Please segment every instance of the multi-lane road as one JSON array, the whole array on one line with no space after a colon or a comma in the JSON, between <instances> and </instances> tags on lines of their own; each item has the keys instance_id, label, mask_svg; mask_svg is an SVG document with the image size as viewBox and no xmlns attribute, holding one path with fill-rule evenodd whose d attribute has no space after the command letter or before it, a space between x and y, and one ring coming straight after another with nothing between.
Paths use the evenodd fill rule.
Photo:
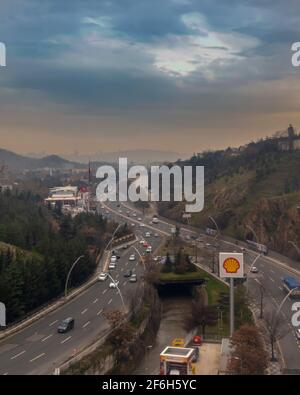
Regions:
<instances>
[{"instance_id":1,"label":"multi-lane road","mask_svg":"<svg viewBox=\"0 0 300 395\"><path fill-rule=\"evenodd\" d=\"M109 288L110 278L105 281L96 283L72 300L58 309L12 336L6 338L0 342L0 375L25 374L50 374L66 360L91 343L109 327L103 313L108 310L123 309L122 301L116 289ZM143 267L136 252L130 245L127 249L119 249L120 258L117 263L116 269L109 272L115 281L119 281L118 285L126 303L129 289L134 289L142 279ZM75 319L75 328L65 334L57 334L57 327L62 320L70 316ZM128 269L137 274L138 283L131 283L123 276ZM161 237L155 237L151 228L151 237L146 238L155 250L161 241ZM137 227L136 233L139 238L145 238L145 233L150 229L146 227ZM138 241L134 246L142 253L146 250ZM135 261L128 260L131 253L136 255ZM124 221L119 215L119 222Z\"/></svg>"},{"instance_id":2,"label":"multi-lane road","mask_svg":"<svg viewBox=\"0 0 300 395\"><path fill-rule=\"evenodd\" d=\"M109 289L109 279L104 282L98 282L69 302L26 328L0 342L0 375L25 374L50 374L66 360L83 348L90 344L109 327L103 313L108 310L122 309L122 301L116 289ZM267 257L261 257L256 264L259 270L258 274L250 274L249 279L249 291L258 303L257 281L263 282L266 288L265 311L277 308L285 294L282 288L282 277L290 273L289 266L293 267L297 264L279 255L270 254L286 266L281 266L275 261ZM175 225L168 220L160 218L159 224L150 223L151 217L146 217L140 212L124 204L111 203L99 207L100 212L105 216L120 223L126 222L131 225L138 238L144 238L147 231L151 232L150 238L146 238L155 250L161 242L163 237L171 234L171 228ZM143 268L133 247L126 249L119 249L120 258L115 270L111 271L112 277L118 282L126 303L127 290L136 287L136 283L130 283L124 276L125 271L130 269L137 274L139 283L143 272ZM281 311L290 331L279 343L281 352L287 368L297 370L300 366L300 344L295 336L294 330L291 325L291 307L292 301L288 300ZM60 322L71 315L75 320L75 329L65 334L57 334L57 327ZM238 249L234 241L226 239L220 239L220 250L229 251ZM189 227L181 226L181 236L184 237L201 233ZM248 249L245 255L246 265L250 265L256 255ZM138 241L134 246L142 253L146 250ZM137 260L129 261L129 255L135 253Z\"/></svg>"},{"instance_id":3,"label":"multi-lane road","mask_svg":"<svg viewBox=\"0 0 300 395\"><path fill-rule=\"evenodd\" d=\"M256 261L255 265L258 269L258 274L249 273L248 278L249 294L255 305L259 306L260 300L258 289L260 284L263 284L265 288L264 301L264 313L267 314L272 311L277 310L286 294L282 286L282 277L289 275L296 277L300 282L300 267L298 263L282 255L270 251L268 256L262 256ZM288 299L283 306L280 313L285 322L284 332L288 333L278 343L280 352L287 370L300 370L300 342L297 338L291 322L292 314L292 304L296 301ZM241 251L241 248L247 247L246 244L239 242L237 245L236 241L227 237L220 237L219 246L219 251ZM129 206L121 203L120 208L118 203L109 203L109 209L112 210L109 215L126 217ZM155 228L170 234L171 227L174 227L174 223L165 218L160 218L159 224L155 225ZM178 224L180 227L180 233L183 238L193 235L204 235L200 231L189 227ZM246 267L246 272L249 270L250 266L258 254L247 248L244 255ZM205 235L206 241L212 240L212 237ZM142 221L148 222L142 217ZM137 216L141 217L140 211ZM298 270L298 275L294 270Z\"/></svg>"}]
</instances>

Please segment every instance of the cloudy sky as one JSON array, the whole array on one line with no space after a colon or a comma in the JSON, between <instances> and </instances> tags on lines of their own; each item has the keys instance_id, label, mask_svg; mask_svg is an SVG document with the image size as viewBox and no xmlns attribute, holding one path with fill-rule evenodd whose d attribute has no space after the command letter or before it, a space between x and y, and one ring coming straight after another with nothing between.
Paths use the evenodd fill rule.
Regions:
<instances>
[{"instance_id":1,"label":"cloudy sky","mask_svg":"<svg viewBox=\"0 0 300 395\"><path fill-rule=\"evenodd\" d=\"M300 0L65 0L0 0L0 42L5 42L7 49L7 67L0 67L0 147L23 153L43 151L55 153L110 151L140 148L171 150L184 153L239 145L285 128L290 122L300 129L300 68L293 68L291 62L291 44L300 40Z\"/></svg>"}]
</instances>

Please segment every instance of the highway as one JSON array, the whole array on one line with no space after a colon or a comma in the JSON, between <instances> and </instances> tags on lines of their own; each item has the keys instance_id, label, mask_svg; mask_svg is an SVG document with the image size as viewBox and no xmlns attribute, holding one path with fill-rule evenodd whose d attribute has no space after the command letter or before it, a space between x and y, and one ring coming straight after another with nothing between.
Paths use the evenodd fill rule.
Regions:
<instances>
[{"instance_id":1,"label":"highway","mask_svg":"<svg viewBox=\"0 0 300 395\"><path fill-rule=\"evenodd\" d=\"M6 338L0 342L0 375L29 374L53 374L55 368L60 366L64 361L92 342L109 327L103 313L105 311L123 308L121 299L116 289L110 289L108 284L112 281L108 279L104 282L98 282L69 302L31 325L11 336ZM114 280L119 281L119 286L126 303L128 290L136 287L142 279L143 268L133 247L129 247L127 250L119 249L120 258L117 263L115 271L111 269L110 273ZM71 315L75 320L75 328L65 334L57 334L57 328L60 322ZM125 271L131 269L138 277L138 283L129 283L128 278L124 278ZM147 238L154 250L160 244L161 238L152 236ZM146 226L140 228L135 231L139 238L143 238L148 230ZM140 252L144 254L145 248L137 242L135 246ZM136 254L136 261L129 261L129 254ZM122 222L122 218L118 219Z\"/></svg>"},{"instance_id":2,"label":"highway","mask_svg":"<svg viewBox=\"0 0 300 395\"><path fill-rule=\"evenodd\" d=\"M258 289L261 282L266 288L264 300L264 313L277 310L279 306L286 294L282 287L282 277L290 275L296 278L300 281L300 275L295 274L294 269L300 270L298 263L286 257L274 252L270 251L268 256L261 256L257 261L255 265L259 271L257 274L250 273L248 277L249 279L249 295L254 304L258 306L260 301ZM279 349L285 365L285 368L289 370L300 369L300 342L297 338L291 323L292 312L291 308L295 300L288 299L285 303L280 313L286 322L286 336L278 342ZM246 251L244 257L246 266L245 271L247 273L254 259L257 257L258 253L248 249L245 243L236 244L236 241L227 237L221 237L219 250L225 252L235 251L240 252L242 247L246 247ZM204 236L204 242L212 242L212 237L206 235L202 232L179 223L181 237L188 238L192 235L197 236ZM131 206L127 203L121 203L121 211L118 203L109 202L109 209L114 211L109 214L116 219L116 216L126 216L128 211ZM165 218L159 217L160 221L157 225L153 225L156 229L170 234L170 230L174 225L174 221L170 221ZM134 219L142 216L141 212L135 209L136 215ZM146 219L141 218L146 224L151 218ZM280 264L274 262L279 260Z\"/></svg>"},{"instance_id":3,"label":"highway","mask_svg":"<svg viewBox=\"0 0 300 395\"><path fill-rule=\"evenodd\" d=\"M92 342L109 327L103 314L105 310L122 309L122 300L115 289L109 289L109 279L104 282L97 282L74 299L28 327L0 342L0 375L27 374L53 374L55 368L60 366L67 359ZM150 224L151 217L145 217L137 210L127 205L112 202L98 207L101 214L120 223L128 222L139 239L143 238L150 242L154 250L159 246L163 237L171 234L171 229L174 225L166 219L160 219L159 224ZM250 274L249 279L249 293L258 303L257 281L263 282L266 287L265 311L277 308L284 296L281 280L283 276L290 274L288 267L282 267L267 257L262 257L255 263L259 270L259 274ZM279 343L283 358L288 369L298 369L300 364L300 345L295 336L294 330L291 326L291 309L292 301L288 300L281 311L290 331ZM129 261L129 255L135 253L134 247L125 250L119 249L120 258L114 271L110 271L113 278L119 282L119 286L126 302L126 293L128 289L136 287L138 284L130 283L123 276L125 271L130 269L137 273L139 283L143 272L143 268L139 260ZM57 334L57 327L60 322L71 315L75 320L75 329L65 334ZM227 239L220 239L220 250L227 251L239 250L239 246ZM192 228L179 224L181 228L181 236L185 238L192 235L204 235L199 231L195 232ZM257 254L247 249L245 256L246 265L250 265ZM277 254L273 255L286 265L296 266L297 264ZM141 253L145 253L145 248L138 241L135 246ZM145 238L145 234L148 230L152 233L150 238ZM154 237L155 232L160 237ZM212 240L207 235L206 240Z\"/></svg>"}]
</instances>

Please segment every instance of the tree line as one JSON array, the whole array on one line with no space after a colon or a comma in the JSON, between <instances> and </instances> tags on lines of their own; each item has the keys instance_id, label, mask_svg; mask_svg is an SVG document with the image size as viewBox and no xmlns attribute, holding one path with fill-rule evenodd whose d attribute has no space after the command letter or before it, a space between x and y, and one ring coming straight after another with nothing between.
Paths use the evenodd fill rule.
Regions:
<instances>
[{"instance_id":1,"label":"tree line","mask_svg":"<svg viewBox=\"0 0 300 395\"><path fill-rule=\"evenodd\" d=\"M67 274L72 264L78 256L84 255L84 257L73 270L69 283L70 287L76 286L84 282L93 272L96 266L96 257L104 246L111 235L115 225L109 222L101 216L92 214L81 214L73 218L66 216L59 215L48 210L42 203L40 197L29 192L24 193L8 191L0 195L0 257L0 301L6 304L8 323L21 319L24 315L62 294ZM124 229L119 230L124 234Z\"/></svg>"}]
</instances>

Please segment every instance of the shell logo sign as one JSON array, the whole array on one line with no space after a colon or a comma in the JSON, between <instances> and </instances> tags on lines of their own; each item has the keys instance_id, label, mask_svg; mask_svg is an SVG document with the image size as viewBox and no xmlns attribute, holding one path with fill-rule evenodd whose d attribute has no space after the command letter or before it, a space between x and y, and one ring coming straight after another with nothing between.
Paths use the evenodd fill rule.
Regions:
<instances>
[{"instance_id":1,"label":"shell logo sign","mask_svg":"<svg viewBox=\"0 0 300 395\"><path fill-rule=\"evenodd\" d=\"M244 276L243 259L243 254L241 253L220 253L219 256L219 267L220 277L225 278L241 278Z\"/></svg>"}]
</instances>

